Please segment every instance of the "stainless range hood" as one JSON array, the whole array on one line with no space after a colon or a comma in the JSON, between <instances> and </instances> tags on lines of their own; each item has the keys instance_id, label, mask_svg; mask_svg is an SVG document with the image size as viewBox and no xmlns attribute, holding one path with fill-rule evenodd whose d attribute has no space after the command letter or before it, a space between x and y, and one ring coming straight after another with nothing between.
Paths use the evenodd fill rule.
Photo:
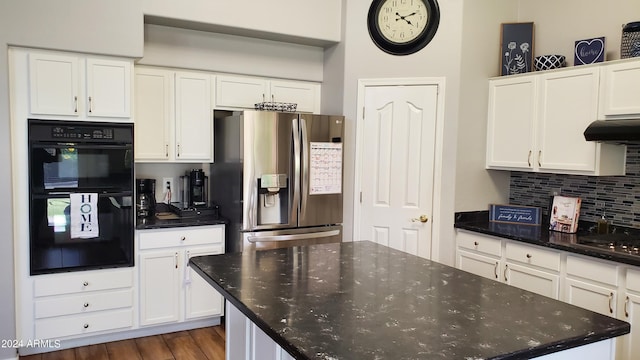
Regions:
<instances>
[{"instance_id":1,"label":"stainless range hood","mask_svg":"<svg viewBox=\"0 0 640 360\"><path fill-rule=\"evenodd\" d=\"M623 120L600 120L592 122L584 132L584 136L587 141L608 141L615 142L636 141L640 141L640 119L625 119Z\"/></svg>"}]
</instances>

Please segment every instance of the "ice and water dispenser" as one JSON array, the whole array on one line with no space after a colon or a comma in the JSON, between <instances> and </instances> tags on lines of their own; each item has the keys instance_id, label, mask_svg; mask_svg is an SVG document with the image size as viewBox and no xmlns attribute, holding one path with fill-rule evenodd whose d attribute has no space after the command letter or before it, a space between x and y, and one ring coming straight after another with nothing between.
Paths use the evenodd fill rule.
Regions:
<instances>
[{"instance_id":1,"label":"ice and water dispenser","mask_svg":"<svg viewBox=\"0 0 640 360\"><path fill-rule=\"evenodd\" d=\"M289 182L286 174L264 174L257 179L258 195L257 220L258 225L289 224Z\"/></svg>"}]
</instances>

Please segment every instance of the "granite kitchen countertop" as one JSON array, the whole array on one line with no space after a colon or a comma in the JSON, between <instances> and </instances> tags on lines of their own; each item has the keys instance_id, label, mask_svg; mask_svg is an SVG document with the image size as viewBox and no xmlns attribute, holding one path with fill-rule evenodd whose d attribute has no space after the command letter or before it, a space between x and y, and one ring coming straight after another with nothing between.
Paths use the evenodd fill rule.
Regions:
<instances>
[{"instance_id":1,"label":"granite kitchen countertop","mask_svg":"<svg viewBox=\"0 0 640 360\"><path fill-rule=\"evenodd\" d=\"M136 218L136 230L157 229L165 228L182 227L194 226L217 225L226 224L229 222L226 219L217 215L206 216L202 215L185 217L181 217L174 214L170 214L170 208L165 204L158 204L156 209L157 215L149 218Z\"/></svg>"},{"instance_id":2,"label":"granite kitchen countertop","mask_svg":"<svg viewBox=\"0 0 640 360\"><path fill-rule=\"evenodd\" d=\"M191 266L228 300L296 359L518 359L539 356L623 335L630 331L628 323L466 272L367 241L285 248L270 250L195 257L190 260Z\"/></svg>"},{"instance_id":3,"label":"granite kitchen countertop","mask_svg":"<svg viewBox=\"0 0 640 360\"><path fill-rule=\"evenodd\" d=\"M596 224L580 221L577 233L571 234L551 231L545 226L537 226L490 222L488 211L456 212L454 227L460 229L481 233L532 244L612 261L636 266L640 266L640 255L628 254L610 251L606 248L599 248L585 245L584 243L596 237L609 238L613 241L636 242L640 245L640 230L633 228L610 226L610 234L600 235L594 234ZM544 219L543 224L548 223Z\"/></svg>"}]
</instances>

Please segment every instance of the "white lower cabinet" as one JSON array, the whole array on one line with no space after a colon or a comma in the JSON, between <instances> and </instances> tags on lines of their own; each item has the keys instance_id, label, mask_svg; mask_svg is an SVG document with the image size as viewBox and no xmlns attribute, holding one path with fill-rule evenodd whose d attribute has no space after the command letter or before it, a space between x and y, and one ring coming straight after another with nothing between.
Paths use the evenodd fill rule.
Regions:
<instances>
[{"instance_id":1,"label":"white lower cabinet","mask_svg":"<svg viewBox=\"0 0 640 360\"><path fill-rule=\"evenodd\" d=\"M632 359L640 353L640 269L627 269L626 276L626 285L624 291L624 296L618 316L619 319L629 322L631 325L631 333L621 338L620 346L618 347L619 359Z\"/></svg>"},{"instance_id":2,"label":"white lower cabinet","mask_svg":"<svg viewBox=\"0 0 640 360\"><path fill-rule=\"evenodd\" d=\"M139 245L140 283L140 322L141 326L164 324L214 316L219 316L223 315L222 299L221 295L199 275L194 272L188 265L189 258L193 256L220 254L224 253L224 226L220 225L210 226L187 227L156 230L144 230L138 232Z\"/></svg>"},{"instance_id":3,"label":"white lower cabinet","mask_svg":"<svg viewBox=\"0 0 640 360\"><path fill-rule=\"evenodd\" d=\"M460 269L487 278L500 281L500 277L502 246L502 239L485 236L478 236L470 233L459 231L457 235L457 242L458 248L456 262L456 266Z\"/></svg>"},{"instance_id":4,"label":"white lower cabinet","mask_svg":"<svg viewBox=\"0 0 640 360\"><path fill-rule=\"evenodd\" d=\"M132 327L134 323L133 269L129 268L119 269L88 271L60 274L42 275L35 277L33 282L34 296L34 336L38 339L56 339L125 330Z\"/></svg>"},{"instance_id":5,"label":"white lower cabinet","mask_svg":"<svg viewBox=\"0 0 640 360\"><path fill-rule=\"evenodd\" d=\"M605 263L601 261L588 259L584 257L576 255L567 255L566 264L566 276L564 290L564 300L569 303L612 317L616 317L616 303L619 280L618 268L615 264Z\"/></svg>"}]
</instances>

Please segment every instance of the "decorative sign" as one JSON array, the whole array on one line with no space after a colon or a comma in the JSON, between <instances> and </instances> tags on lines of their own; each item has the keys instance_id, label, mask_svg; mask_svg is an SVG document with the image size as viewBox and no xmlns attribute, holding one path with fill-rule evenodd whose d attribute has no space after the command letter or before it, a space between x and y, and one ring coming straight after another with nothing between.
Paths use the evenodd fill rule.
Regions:
<instances>
[{"instance_id":1,"label":"decorative sign","mask_svg":"<svg viewBox=\"0 0 640 360\"><path fill-rule=\"evenodd\" d=\"M605 61L604 60L604 53L605 37L596 38L576 41L574 55L575 53L574 65L580 65L591 64Z\"/></svg>"},{"instance_id":2,"label":"decorative sign","mask_svg":"<svg viewBox=\"0 0 640 360\"><path fill-rule=\"evenodd\" d=\"M491 204L489 208L489 222L500 222L527 225L540 225L542 213L540 207L532 207L512 205L505 205Z\"/></svg>"},{"instance_id":3,"label":"decorative sign","mask_svg":"<svg viewBox=\"0 0 640 360\"><path fill-rule=\"evenodd\" d=\"M510 75L524 73L532 71L533 61L533 51L534 25L533 21L528 23L505 23L501 25L501 75Z\"/></svg>"},{"instance_id":4,"label":"decorative sign","mask_svg":"<svg viewBox=\"0 0 640 360\"><path fill-rule=\"evenodd\" d=\"M342 190L342 143L318 142L310 142L310 158L309 191L309 195L330 194L340 194Z\"/></svg>"},{"instance_id":5,"label":"decorative sign","mask_svg":"<svg viewBox=\"0 0 640 360\"><path fill-rule=\"evenodd\" d=\"M98 193L72 193L70 196L70 235L71 239L78 238L86 239L99 237L98 210Z\"/></svg>"}]
</instances>

